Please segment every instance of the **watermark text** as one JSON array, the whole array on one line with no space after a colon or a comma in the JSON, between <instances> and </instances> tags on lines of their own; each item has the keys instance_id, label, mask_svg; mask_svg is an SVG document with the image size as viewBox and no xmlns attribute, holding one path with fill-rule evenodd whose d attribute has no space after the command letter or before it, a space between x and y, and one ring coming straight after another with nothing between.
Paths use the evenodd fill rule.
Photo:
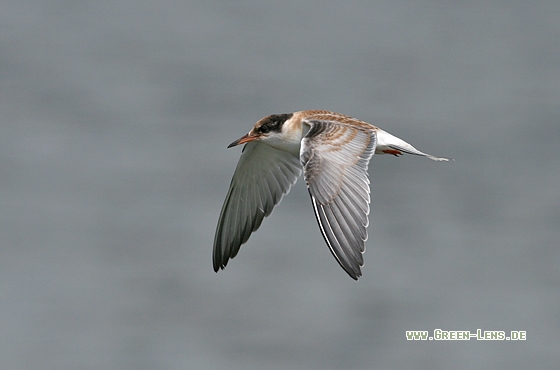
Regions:
<instances>
[{"instance_id":1,"label":"watermark text","mask_svg":"<svg viewBox=\"0 0 560 370\"><path fill-rule=\"evenodd\" d=\"M434 329L432 337L430 336L428 331L406 331L406 340L451 340L455 341L476 339L477 340L500 341L507 340L518 341L527 339L527 335L526 331L517 331L511 330L507 336L506 331L485 330L477 329L475 334L468 330L450 330Z\"/></svg>"}]
</instances>

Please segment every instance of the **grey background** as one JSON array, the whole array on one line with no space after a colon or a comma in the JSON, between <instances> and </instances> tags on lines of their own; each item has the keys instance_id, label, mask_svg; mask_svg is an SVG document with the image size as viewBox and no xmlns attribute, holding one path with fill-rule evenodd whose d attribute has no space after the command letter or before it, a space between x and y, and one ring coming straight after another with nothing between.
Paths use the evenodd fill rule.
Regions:
<instances>
[{"instance_id":1,"label":"grey background","mask_svg":"<svg viewBox=\"0 0 560 370\"><path fill-rule=\"evenodd\" d=\"M560 147L560 3L556 1L227 1L69 1L5 0L0 5L0 367L6 369L338 369L557 368L560 358ZM375 156L370 164L372 207L363 279L354 283L335 262L319 234L304 182L300 181L225 270L215 275L210 264L214 227L241 149L225 149L263 116L303 109L327 109L351 115L379 126L431 154L456 158L454 163L438 163L416 157ZM405 330L436 330L527 330L526 342L406 342Z\"/></svg>"}]
</instances>

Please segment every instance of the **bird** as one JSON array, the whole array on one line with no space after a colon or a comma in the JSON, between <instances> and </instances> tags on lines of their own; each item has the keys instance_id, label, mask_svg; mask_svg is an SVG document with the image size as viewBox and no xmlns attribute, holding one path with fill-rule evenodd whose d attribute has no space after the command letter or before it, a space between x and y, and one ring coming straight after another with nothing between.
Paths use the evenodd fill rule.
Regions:
<instances>
[{"instance_id":1,"label":"bird","mask_svg":"<svg viewBox=\"0 0 560 370\"><path fill-rule=\"evenodd\" d=\"M260 226L264 218L270 215L274 208L289 191L303 172L320 232L335 259L348 275L355 280L362 276L363 256L368 235L367 230L370 207L370 194L368 172L369 161L374 154L390 154L396 156L409 154L426 157L435 161L448 161L449 158L436 157L422 152L401 139L373 125L346 115L324 110L304 110L292 113L270 115L259 120L248 133L230 144L228 149L245 143L227 193L219 218L215 234L213 250L213 267L215 272L225 268L229 261L237 255L240 248Z\"/></svg>"}]
</instances>

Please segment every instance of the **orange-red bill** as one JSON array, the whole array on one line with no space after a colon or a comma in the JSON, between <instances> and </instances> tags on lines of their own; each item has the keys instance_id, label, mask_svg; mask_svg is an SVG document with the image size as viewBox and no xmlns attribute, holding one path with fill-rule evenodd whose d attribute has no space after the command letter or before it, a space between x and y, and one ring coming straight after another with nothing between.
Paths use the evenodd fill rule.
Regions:
<instances>
[{"instance_id":1,"label":"orange-red bill","mask_svg":"<svg viewBox=\"0 0 560 370\"><path fill-rule=\"evenodd\" d=\"M227 147L229 148L242 144L244 144L255 140L259 137L248 134L245 135L232 143Z\"/></svg>"}]
</instances>

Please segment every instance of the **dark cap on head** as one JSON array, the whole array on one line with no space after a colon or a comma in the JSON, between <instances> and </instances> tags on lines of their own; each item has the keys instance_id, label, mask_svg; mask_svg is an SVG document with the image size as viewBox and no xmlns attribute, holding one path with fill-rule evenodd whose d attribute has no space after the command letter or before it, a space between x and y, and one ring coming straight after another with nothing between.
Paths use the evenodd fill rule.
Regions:
<instances>
[{"instance_id":1,"label":"dark cap on head","mask_svg":"<svg viewBox=\"0 0 560 370\"><path fill-rule=\"evenodd\" d=\"M281 132L283 124L293 116L293 112L288 114L274 114L264 118L258 122L261 124L256 126L256 131L261 133L276 132Z\"/></svg>"}]
</instances>

